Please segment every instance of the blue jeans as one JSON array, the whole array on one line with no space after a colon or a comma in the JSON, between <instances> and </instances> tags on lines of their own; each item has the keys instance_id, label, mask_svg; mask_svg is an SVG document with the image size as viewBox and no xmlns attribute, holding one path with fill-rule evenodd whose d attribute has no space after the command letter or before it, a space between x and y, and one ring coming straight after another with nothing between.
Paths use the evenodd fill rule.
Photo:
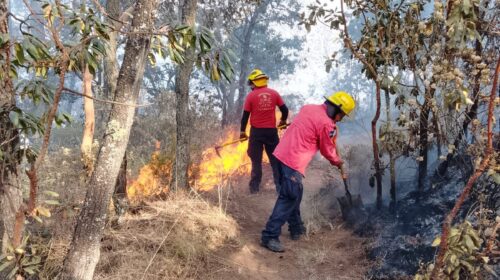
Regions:
<instances>
[{"instance_id":1,"label":"blue jeans","mask_svg":"<svg viewBox=\"0 0 500 280\"><path fill-rule=\"evenodd\" d=\"M272 213L262 233L261 241L266 244L271 239L279 239L281 232L281 228L284 223L288 222L290 234L301 234L303 230L303 224L300 213L300 205L303 193L302 174L295 170L287 166L278 160L280 171L280 185L279 194Z\"/></svg>"}]
</instances>

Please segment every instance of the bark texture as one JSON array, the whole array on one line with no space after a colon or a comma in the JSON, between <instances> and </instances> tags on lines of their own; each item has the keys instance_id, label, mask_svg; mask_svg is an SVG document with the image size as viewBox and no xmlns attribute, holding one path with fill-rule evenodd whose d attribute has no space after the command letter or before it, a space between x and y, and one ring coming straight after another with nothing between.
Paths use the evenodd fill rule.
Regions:
<instances>
[{"instance_id":1,"label":"bark texture","mask_svg":"<svg viewBox=\"0 0 500 280\"><path fill-rule=\"evenodd\" d=\"M65 260L61 278L66 279L91 280L100 254L100 241L107 217L107 207L112 195L121 164L128 142L135 111L135 107L115 104L112 108L96 161L94 170L90 178L84 203L78 218L73 237L68 254ZM156 0L138 0L135 4L131 29L125 48L124 59L119 74L114 97L116 102L133 104L137 101L138 91L134 90L142 81L146 59L150 44L150 35L146 34L151 28L153 24L153 13L156 7Z\"/></svg>"},{"instance_id":2,"label":"bark texture","mask_svg":"<svg viewBox=\"0 0 500 280\"><path fill-rule=\"evenodd\" d=\"M19 142L17 130L15 129L10 121L9 114L15 105L13 86L12 80L9 75L10 66L10 48L8 44L0 50L0 140L1 150L3 154L0 160L1 167L0 168L0 246L3 253L7 243L12 243L12 239L14 235L14 228L17 214L21 211L22 201L22 193L17 178L20 159L16 152L16 146ZM8 27L8 0L0 0L0 33L8 36L9 32Z\"/></svg>"},{"instance_id":3,"label":"bark texture","mask_svg":"<svg viewBox=\"0 0 500 280\"><path fill-rule=\"evenodd\" d=\"M118 32L116 31L109 32L109 39L107 52L104 61L104 73L105 95L106 99L112 99L115 91L119 71L116 50L117 52L117 42ZM126 168L127 164L126 159L126 154L125 154L121 165L119 174L116 182L115 189L113 193L113 204L115 208L115 212L120 220L121 215L125 213L128 207L128 200L126 194ZM121 24L114 19L120 18L120 5L119 0L108 0L106 3L106 11L111 18L107 23L114 27L115 30L119 30L121 28ZM140 89L140 84L133 87L138 90Z\"/></svg>"},{"instance_id":4,"label":"bark texture","mask_svg":"<svg viewBox=\"0 0 500 280\"><path fill-rule=\"evenodd\" d=\"M84 127L82 138L81 149L81 159L83 163L85 170L90 174L93 168L93 158L92 147L94 135L95 120L95 116L94 103L92 98L83 97L85 118ZM83 94L92 97L93 95L91 86L93 77L89 70L88 65L85 65L83 71Z\"/></svg>"},{"instance_id":5,"label":"bark texture","mask_svg":"<svg viewBox=\"0 0 500 280\"><path fill-rule=\"evenodd\" d=\"M189 152L189 141L191 126L189 119L189 83L195 60L195 55L194 48L187 48L185 55L185 60L183 64L179 65L175 83L176 103L176 155L173 187L175 190L180 189L185 189L189 188L188 173L190 159ZM185 0L180 7L181 20L181 24L194 27L196 18L197 0Z\"/></svg>"}]
</instances>

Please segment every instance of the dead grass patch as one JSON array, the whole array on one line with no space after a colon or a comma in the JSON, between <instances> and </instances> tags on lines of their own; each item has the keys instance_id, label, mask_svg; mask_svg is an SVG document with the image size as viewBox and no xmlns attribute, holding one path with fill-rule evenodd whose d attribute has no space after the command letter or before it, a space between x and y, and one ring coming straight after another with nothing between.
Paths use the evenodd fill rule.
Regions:
<instances>
[{"instance_id":1,"label":"dead grass patch","mask_svg":"<svg viewBox=\"0 0 500 280\"><path fill-rule=\"evenodd\" d=\"M210 252L222 246L227 242L235 239L238 235L238 226L235 221L218 208L210 205L203 199L186 195L177 194L164 201L149 202L138 215L127 214L118 229L107 228L102 244L101 256L94 279L189 279L204 278L199 276L202 271L206 272Z\"/></svg>"}]
</instances>

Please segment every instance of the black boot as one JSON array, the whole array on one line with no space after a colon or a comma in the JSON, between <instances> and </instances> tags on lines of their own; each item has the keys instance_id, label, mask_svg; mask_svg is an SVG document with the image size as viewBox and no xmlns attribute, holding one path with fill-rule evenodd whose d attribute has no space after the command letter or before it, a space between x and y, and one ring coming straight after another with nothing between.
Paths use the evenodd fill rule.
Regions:
<instances>
[{"instance_id":1,"label":"black boot","mask_svg":"<svg viewBox=\"0 0 500 280\"><path fill-rule=\"evenodd\" d=\"M285 251L282 245L278 239L271 239L266 242L262 242L261 245L266 248L274 252L283 252Z\"/></svg>"}]
</instances>

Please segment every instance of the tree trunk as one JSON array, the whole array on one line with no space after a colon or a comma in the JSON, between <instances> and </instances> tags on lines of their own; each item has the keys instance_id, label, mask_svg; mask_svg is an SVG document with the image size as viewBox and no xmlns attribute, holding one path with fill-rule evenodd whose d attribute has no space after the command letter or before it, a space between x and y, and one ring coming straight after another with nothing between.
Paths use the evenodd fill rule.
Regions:
<instances>
[{"instance_id":1,"label":"tree trunk","mask_svg":"<svg viewBox=\"0 0 500 280\"><path fill-rule=\"evenodd\" d=\"M390 172L390 188L391 204L391 208L395 209L396 203L396 185L395 156L393 152L389 149L388 153L389 155L390 166L389 170ZM391 131L391 123L390 102L390 95L388 90L384 90L385 94L386 111L387 131Z\"/></svg>"},{"instance_id":2,"label":"tree trunk","mask_svg":"<svg viewBox=\"0 0 500 280\"><path fill-rule=\"evenodd\" d=\"M431 101L433 97L433 89L429 88L425 90L424 103L421 108L419 124L419 154L420 160L418 166L418 190L422 191L424 187L424 181L427 176L428 154L428 138L429 118L431 106Z\"/></svg>"},{"instance_id":3,"label":"tree trunk","mask_svg":"<svg viewBox=\"0 0 500 280\"><path fill-rule=\"evenodd\" d=\"M91 280L100 254L100 241L107 217L107 208L115 186L122 159L125 153L135 112L135 106L115 105L112 108L100 149L96 160L95 167L90 178L84 203L78 218L73 237L68 254L64 262L64 267L61 275L62 279L80 279ZM114 96L114 100L121 103L136 103L138 98L138 91L135 91L135 86L142 83L143 74L150 43L150 35L145 35L143 31L149 31L153 24L153 15L156 5L156 0L138 0L135 4L131 29L125 48L124 56L118 79Z\"/></svg>"},{"instance_id":4,"label":"tree trunk","mask_svg":"<svg viewBox=\"0 0 500 280\"><path fill-rule=\"evenodd\" d=\"M109 33L108 47L104 61L104 71L105 97L108 99L112 99L115 91L119 71L116 51L117 53L117 43L118 31L113 31ZM113 203L118 219L125 213L128 207L128 199L126 195L126 176L127 158L125 153L118 177L115 185L115 189L113 193ZM109 16L115 19L120 18L120 5L119 0L106 0L106 10ZM109 19L108 24L112 25L116 30L120 30L121 24L114 20ZM136 90L140 90L140 84L136 85ZM138 94L138 92L133 94Z\"/></svg>"},{"instance_id":5,"label":"tree trunk","mask_svg":"<svg viewBox=\"0 0 500 280\"><path fill-rule=\"evenodd\" d=\"M16 216L21 212L22 200L22 192L18 180L18 170L20 159L16 150L19 141L17 129L13 126L10 120L9 115L12 110L15 106L15 102L13 84L9 73L11 65L10 62L10 43L0 50L0 136L1 150L3 154L1 161L0 176L0 243L1 253L5 251L6 245L13 242L14 231ZM8 0L0 0L0 33L9 36L8 21Z\"/></svg>"},{"instance_id":6,"label":"tree trunk","mask_svg":"<svg viewBox=\"0 0 500 280\"><path fill-rule=\"evenodd\" d=\"M174 173L173 190L185 189L189 188L188 173L190 159L189 154L189 141L191 126L189 119L189 84L192 71L194 66L195 56L194 48L187 48L185 55L185 60L183 64L179 65L176 77L175 87L176 99L176 156ZM195 26L196 13L197 9L197 0L185 0L182 4L180 14L181 12L181 23L193 27Z\"/></svg>"},{"instance_id":7,"label":"tree trunk","mask_svg":"<svg viewBox=\"0 0 500 280\"><path fill-rule=\"evenodd\" d=\"M121 218L128 208L128 201L126 189L127 183L127 153L125 152L116 181L115 187L113 195L113 201L116 217L117 215L117 221L120 222Z\"/></svg>"},{"instance_id":8,"label":"tree trunk","mask_svg":"<svg viewBox=\"0 0 500 280\"><path fill-rule=\"evenodd\" d=\"M110 38L109 38L107 46L106 55L104 58L104 68L105 98L112 99L115 91L118 75L119 70L118 65L116 54L117 46L117 38L118 34L117 31L112 31L108 33ZM112 18L117 19L119 18L120 10L120 5L119 0L106 0L106 11ZM121 26L115 21L109 18L108 23L116 29L117 29Z\"/></svg>"},{"instance_id":9,"label":"tree trunk","mask_svg":"<svg viewBox=\"0 0 500 280\"><path fill-rule=\"evenodd\" d=\"M94 134L95 118L94 103L92 98L83 97L85 118L84 127L81 146L81 159L83 163L84 168L88 174L91 174L93 167L93 156L92 149ZM90 72L87 64L84 65L83 72L83 95L93 97L91 85L93 78Z\"/></svg>"},{"instance_id":10,"label":"tree trunk","mask_svg":"<svg viewBox=\"0 0 500 280\"><path fill-rule=\"evenodd\" d=\"M236 104L235 118L238 118L242 113L243 103L246 95L247 77L249 73L249 65L250 47L253 32L259 16L265 12L270 1L269 0L265 0L257 7L252 16L248 22L245 30L244 35L242 46L242 51L240 63L240 70L238 82L238 98Z\"/></svg>"},{"instance_id":11,"label":"tree trunk","mask_svg":"<svg viewBox=\"0 0 500 280\"><path fill-rule=\"evenodd\" d=\"M379 147L377 141L377 123L380 116L381 99L380 96L380 83L377 81L375 81L376 85L376 110L375 115L371 122L372 138L372 144L374 159L375 176L376 180L377 192L377 207L379 210L382 206L382 173L379 154Z\"/></svg>"}]
</instances>

